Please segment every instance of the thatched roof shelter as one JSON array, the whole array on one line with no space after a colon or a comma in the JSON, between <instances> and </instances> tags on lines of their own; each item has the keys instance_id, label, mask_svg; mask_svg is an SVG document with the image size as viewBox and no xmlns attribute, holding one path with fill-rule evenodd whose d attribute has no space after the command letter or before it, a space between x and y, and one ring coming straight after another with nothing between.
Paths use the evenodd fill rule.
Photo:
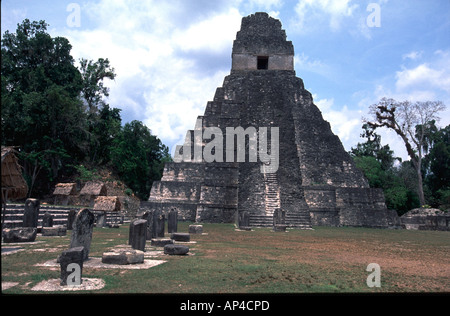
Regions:
<instances>
[{"instance_id":1,"label":"thatched roof shelter","mask_svg":"<svg viewBox=\"0 0 450 316\"><path fill-rule=\"evenodd\" d=\"M88 181L80 191L80 195L87 195L102 196L106 196L107 194L107 188L105 184L105 183L97 181Z\"/></svg>"},{"instance_id":2,"label":"thatched roof shelter","mask_svg":"<svg viewBox=\"0 0 450 316\"><path fill-rule=\"evenodd\" d=\"M2 202L6 202L6 199L11 200L16 200L21 199L26 197L28 192L28 187L26 182L22 175L22 168L19 164L14 147L9 147L1 146L1 186Z\"/></svg>"},{"instance_id":3,"label":"thatched roof shelter","mask_svg":"<svg viewBox=\"0 0 450 316\"><path fill-rule=\"evenodd\" d=\"M98 196L95 200L94 206L93 209L95 211L120 211L121 205L121 204L118 197L116 196Z\"/></svg>"},{"instance_id":4,"label":"thatched roof shelter","mask_svg":"<svg viewBox=\"0 0 450 316\"><path fill-rule=\"evenodd\" d=\"M76 183L58 183L55 187L55 189L53 193L53 195L64 195L62 196L75 195L77 192L76 187Z\"/></svg>"}]
</instances>

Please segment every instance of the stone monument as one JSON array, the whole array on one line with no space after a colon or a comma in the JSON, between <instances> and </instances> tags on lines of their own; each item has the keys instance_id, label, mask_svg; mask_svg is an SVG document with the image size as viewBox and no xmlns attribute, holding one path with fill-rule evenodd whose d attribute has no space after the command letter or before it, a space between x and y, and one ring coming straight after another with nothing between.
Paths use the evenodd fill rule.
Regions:
<instances>
[{"instance_id":1,"label":"stone monument","mask_svg":"<svg viewBox=\"0 0 450 316\"><path fill-rule=\"evenodd\" d=\"M178 208L178 218L198 222L237 222L238 226L246 225L247 212L249 226L273 226L273 214L276 209L285 211L285 226L310 230L311 225L389 227L391 213L386 208L382 190L370 188L367 180L344 148L338 137L332 133L330 124L324 120L310 93L304 87L302 79L297 77L294 68L294 48L291 41L287 41L281 22L265 13L259 12L242 19L241 28L234 41L231 57L232 65L230 74L225 77L222 86L217 88L213 100L208 102L203 115L198 116L194 129L187 132L185 143L176 148L173 162L166 163L161 180L153 182L148 202L142 203L147 207L167 213L173 208Z\"/></svg>"},{"instance_id":2,"label":"stone monument","mask_svg":"<svg viewBox=\"0 0 450 316\"><path fill-rule=\"evenodd\" d=\"M40 206L40 201L37 199L32 198L28 198L25 203L24 213L23 218L23 227L37 227L38 225L38 218Z\"/></svg>"},{"instance_id":3,"label":"stone monument","mask_svg":"<svg viewBox=\"0 0 450 316\"><path fill-rule=\"evenodd\" d=\"M106 227L107 225L107 215L106 211L101 211L97 213L96 220L96 227Z\"/></svg>"},{"instance_id":4,"label":"stone monument","mask_svg":"<svg viewBox=\"0 0 450 316\"><path fill-rule=\"evenodd\" d=\"M60 264L60 285L64 286L67 285L81 285L82 281L82 272L84 257L85 250L83 246L77 246L79 247L74 247L67 250L63 251L61 255L59 256L58 261Z\"/></svg>"},{"instance_id":5,"label":"stone monument","mask_svg":"<svg viewBox=\"0 0 450 316\"><path fill-rule=\"evenodd\" d=\"M153 212L153 233L154 237L164 237L165 233L165 216L162 212L161 210L157 210Z\"/></svg>"},{"instance_id":6,"label":"stone monument","mask_svg":"<svg viewBox=\"0 0 450 316\"><path fill-rule=\"evenodd\" d=\"M142 210L137 214L137 218L146 220L147 221L146 236L146 240L150 240L155 237L156 237L156 234L154 234L154 217L153 213L155 213L151 210Z\"/></svg>"},{"instance_id":7,"label":"stone monument","mask_svg":"<svg viewBox=\"0 0 450 316\"><path fill-rule=\"evenodd\" d=\"M76 216L73 224L73 228L71 238L70 248L80 247L80 246L84 247L83 254L83 260L87 260L89 254L95 218L94 214L88 209L83 209L78 212Z\"/></svg>"},{"instance_id":8,"label":"stone monument","mask_svg":"<svg viewBox=\"0 0 450 316\"><path fill-rule=\"evenodd\" d=\"M42 220L42 227L53 227L53 222L54 216L47 212L46 212L43 217Z\"/></svg>"},{"instance_id":9,"label":"stone monument","mask_svg":"<svg viewBox=\"0 0 450 316\"><path fill-rule=\"evenodd\" d=\"M133 221L130 223L130 243L133 249L144 251L145 249L146 240L147 226L147 220L142 219L138 219Z\"/></svg>"},{"instance_id":10,"label":"stone monument","mask_svg":"<svg viewBox=\"0 0 450 316\"><path fill-rule=\"evenodd\" d=\"M168 233L172 233L177 232L178 216L178 211L175 209L171 209L168 213L168 221L167 219L168 225Z\"/></svg>"}]
</instances>

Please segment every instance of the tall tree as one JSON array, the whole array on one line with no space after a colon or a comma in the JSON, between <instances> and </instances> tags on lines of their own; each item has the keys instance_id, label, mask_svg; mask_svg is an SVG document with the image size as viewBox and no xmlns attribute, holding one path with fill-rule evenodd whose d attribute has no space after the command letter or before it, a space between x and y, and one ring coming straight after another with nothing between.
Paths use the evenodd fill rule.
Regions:
<instances>
[{"instance_id":1,"label":"tall tree","mask_svg":"<svg viewBox=\"0 0 450 316\"><path fill-rule=\"evenodd\" d=\"M108 104L105 104L100 110L94 121L89 123L91 124L90 143L91 146L89 150L91 162L98 165L105 165L110 162L111 156L111 150L113 145L113 140L119 136L121 132L121 122L120 109L114 108L110 108Z\"/></svg>"},{"instance_id":2,"label":"tall tree","mask_svg":"<svg viewBox=\"0 0 450 316\"><path fill-rule=\"evenodd\" d=\"M426 134L429 126L434 121L439 120L438 113L445 109L445 105L440 101L413 102L407 101L399 102L393 99L383 98L377 103L370 106L370 112L372 116L372 120L366 120L367 124L374 129L382 127L386 127L393 130L400 136L404 143L408 154L413 164L417 174L419 200L421 205L425 205L425 200L423 187L422 164L422 160L424 156L424 148L426 141Z\"/></svg>"},{"instance_id":3,"label":"tall tree","mask_svg":"<svg viewBox=\"0 0 450 316\"><path fill-rule=\"evenodd\" d=\"M58 175L69 152L75 159L83 157L83 151L80 146L83 142L84 130L84 113L82 104L79 99L82 86L81 76L70 53L71 46L67 39L60 37L53 38L46 32L47 24L43 21L31 22L27 19L17 26L16 33L4 32L1 45L2 107L2 144L20 146L26 176L34 183L38 176L40 170L47 170L47 180L53 179Z\"/></svg>"},{"instance_id":4,"label":"tall tree","mask_svg":"<svg viewBox=\"0 0 450 316\"><path fill-rule=\"evenodd\" d=\"M105 148L109 146L107 141L109 136L113 136L117 130L117 126L120 126L120 110L115 108L111 109L104 99L109 96L109 89L104 84L105 79L115 80L116 75L114 69L110 64L108 59L99 58L96 62L82 58L80 61L80 71L82 79L82 87L81 96L87 108L88 138L87 155L91 164L96 165L108 162L110 157Z\"/></svg>"},{"instance_id":5,"label":"tall tree","mask_svg":"<svg viewBox=\"0 0 450 316\"><path fill-rule=\"evenodd\" d=\"M82 95L88 107L88 112L98 112L101 106L104 105L103 98L109 96L109 89L104 86L104 79L114 80L116 76L113 66L111 67L108 59L99 58L96 62L82 58L80 61L80 70L82 78Z\"/></svg>"},{"instance_id":6,"label":"tall tree","mask_svg":"<svg viewBox=\"0 0 450 316\"><path fill-rule=\"evenodd\" d=\"M113 80L116 75L108 60L100 58L96 61L80 59L80 69L75 67L73 58L70 54L71 46L67 39L60 37L51 37L47 32L47 25L45 21L31 22L27 19L17 26L16 33L4 32L1 44L1 102L2 114L1 119L2 145L20 146L19 156L24 167L24 172L33 196L42 196L48 194L53 184L64 176L72 176L75 170L88 171L94 165L113 166L120 179L127 184L142 198L147 198L153 180L160 179L164 161L170 160L167 147L138 120L121 126L120 110L109 106L104 100L110 92L103 82L107 79Z\"/></svg>"},{"instance_id":7,"label":"tall tree","mask_svg":"<svg viewBox=\"0 0 450 316\"><path fill-rule=\"evenodd\" d=\"M397 160L401 162L400 158L394 156L393 152L388 145L381 146L381 136L376 133L373 128L364 123L362 137L366 138L365 142L357 144L356 148L351 148L350 154L353 158L358 168L362 171L369 182L370 187L379 188L383 190L387 207L395 210L401 215L412 208L419 206L416 191L416 184L411 188L410 184L411 176L404 171L409 170L409 161L403 163L399 166L394 166L394 161Z\"/></svg>"},{"instance_id":8,"label":"tall tree","mask_svg":"<svg viewBox=\"0 0 450 316\"><path fill-rule=\"evenodd\" d=\"M350 153L351 155L360 157L365 156L370 156L376 158L380 163L383 170L388 170L393 167L395 160L401 161L401 157L394 157L394 152L390 149L389 145L381 145L381 136L377 134L373 128L367 124L362 124L363 132L360 136L366 139L366 141L362 143L358 143L355 148L351 147Z\"/></svg>"},{"instance_id":9,"label":"tall tree","mask_svg":"<svg viewBox=\"0 0 450 316\"><path fill-rule=\"evenodd\" d=\"M125 124L119 136L114 139L111 151L111 160L115 170L123 180L136 194L139 198L144 199L148 198L153 181L161 179L161 166L163 161L170 159L167 146L163 145L157 137L151 134L151 131L140 121L134 121Z\"/></svg>"},{"instance_id":10,"label":"tall tree","mask_svg":"<svg viewBox=\"0 0 450 316\"><path fill-rule=\"evenodd\" d=\"M450 204L450 125L445 126L447 127L441 129L433 128L428 139L428 143L429 149L427 154L424 159L424 165L423 167L425 175L425 183L429 190L429 204L435 207L439 207L443 206L448 208Z\"/></svg>"}]
</instances>

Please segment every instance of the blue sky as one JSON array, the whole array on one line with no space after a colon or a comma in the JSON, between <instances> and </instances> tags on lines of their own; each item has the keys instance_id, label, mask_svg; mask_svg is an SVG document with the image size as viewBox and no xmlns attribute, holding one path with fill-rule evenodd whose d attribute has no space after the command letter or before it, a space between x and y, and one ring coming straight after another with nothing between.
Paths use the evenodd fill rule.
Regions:
<instances>
[{"instance_id":1,"label":"blue sky","mask_svg":"<svg viewBox=\"0 0 450 316\"><path fill-rule=\"evenodd\" d=\"M1 5L1 21L2 35L5 30L15 31L16 25L26 18L33 20L45 20L49 25L48 32L53 36L65 36L73 45L72 54L76 60L83 58L96 60L101 57L109 59L117 74L115 81L106 83L110 88L109 105L122 109L122 121L141 120L166 144L172 148L183 142L186 131L194 127L196 117L203 114L207 101L212 100L216 87L222 86L223 78L230 72L232 43L239 28L242 17L258 11L263 11L280 20L295 48L295 68L297 76L303 79L306 89L313 94L315 103L348 150L360 140L362 117L368 117L368 107L383 97L413 101L440 100L450 107L450 0L389 0L367 1L341 0L222 0L216 1L206 0L140 1L132 0L62 1L2 0ZM383 143L388 143L398 156L408 158L400 139L390 131L380 130ZM450 124L450 109L441 114L440 126ZM369 25L374 13L378 13L380 25ZM370 4L375 4L379 10L373 11Z\"/></svg>"}]
</instances>

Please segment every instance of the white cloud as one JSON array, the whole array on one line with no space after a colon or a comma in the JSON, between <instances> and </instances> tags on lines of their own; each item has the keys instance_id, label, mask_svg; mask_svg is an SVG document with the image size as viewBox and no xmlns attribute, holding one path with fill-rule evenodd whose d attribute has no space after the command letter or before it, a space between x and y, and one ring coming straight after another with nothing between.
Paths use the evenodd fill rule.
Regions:
<instances>
[{"instance_id":1,"label":"white cloud","mask_svg":"<svg viewBox=\"0 0 450 316\"><path fill-rule=\"evenodd\" d=\"M318 99L314 101L314 104L323 112L325 112L330 111L334 103L334 98L328 99L324 98L326 99ZM317 94L313 94L313 99L316 99Z\"/></svg>"},{"instance_id":2,"label":"white cloud","mask_svg":"<svg viewBox=\"0 0 450 316\"><path fill-rule=\"evenodd\" d=\"M284 5L283 0L249 0L247 1L240 1L239 4L240 8L245 12L249 14L262 11L267 12L271 17L278 18L280 12L276 10L279 9Z\"/></svg>"},{"instance_id":3,"label":"white cloud","mask_svg":"<svg viewBox=\"0 0 450 316\"><path fill-rule=\"evenodd\" d=\"M355 34L360 34L367 39L371 40L372 36L371 28L367 25L366 17L365 16L361 16L358 20L357 24L357 28L355 30L351 29L350 32L350 33Z\"/></svg>"},{"instance_id":4,"label":"white cloud","mask_svg":"<svg viewBox=\"0 0 450 316\"><path fill-rule=\"evenodd\" d=\"M231 8L229 11L219 15L214 16L210 19L204 20L192 25L186 30L181 29L177 29L172 39L175 44L179 46L182 51L208 51L218 53L228 49L235 38L236 33L239 29L241 20L242 18L237 9Z\"/></svg>"},{"instance_id":5,"label":"white cloud","mask_svg":"<svg viewBox=\"0 0 450 316\"><path fill-rule=\"evenodd\" d=\"M294 68L298 71L307 71L318 74L325 77L330 78L331 78L332 74L332 70L330 66L317 59L312 59L308 56L306 55L302 52L301 54L295 54L294 59Z\"/></svg>"},{"instance_id":6,"label":"white cloud","mask_svg":"<svg viewBox=\"0 0 450 316\"><path fill-rule=\"evenodd\" d=\"M407 100L412 101L441 101L447 105L447 109L439 114L441 118L437 125L442 127L450 124L450 51L436 50L431 57L427 58L426 62L418 63L419 60L425 59L425 52L412 51L406 54L402 55L402 59L407 60L414 64L408 67L402 65L399 70L392 74L393 83L388 81L377 83L371 96L361 94L362 99L361 104L367 108L370 104L376 104L381 98L385 97L392 98L399 101ZM383 145L388 144L395 154L405 160L410 160L404 144L400 137L393 131L385 128L381 128L376 131L381 136ZM368 110L366 110L365 117L368 117Z\"/></svg>"},{"instance_id":7,"label":"white cloud","mask_svg":"<svg viewBox=\"0 0 450 316\"><path fill-rule=\"evenodd\" d=\"M425 63L419 65L416 67L408 69L409 68L404 68L400 71L396 71L396 79L397 77L396 88L400 91L411 88L420 89L426 88L428 87L432 87L445 90L450 92L450 73L447 73L448 69L434 69Z\"/></svg>"},{"instance_id":8,"label":"white cloud","mask_svg":"<svg viewBox=\"0 0 450 316\"><path fill-rule=\"evenodd\" d=\"M423 51L417 52L419 51L412 51L406 54L402 55L402 59L409 59L414 60L419 59L422 55Z\"/></svg>"},{"instance_id":9,"label":"white cloud","mask_svg":"<svg viewBox=\"0 0 450 316\"><path fill-rule=\"evenodd\" d=\"M339 137L345 148L348 151L360 141L360 136L362 123L360 110L351 110L346 104L339 109L334 104L334 99L318 99L313 102L321 110L323 118L330 123L333 133ZM314 94L313 96L314 100L316 97Z\"/></svg>"},{"instance_id":10,"label":"white cloud","mask_svg":"<svg viewBox=\"0 0 450 316\"><path fill-rule=\"evenodd\" d=\"M275 7L275 8L279 7L283 4L282 1L283 0L250 0L249 2L251 7L257 7L268 11Z\"/></svg>"},{"instance_id":11,"label":"white cloud","mask_svg":"<svg viewBox=\"0 0 450 316\"><path fill-rule=\"evenodd\" d=\"M439 51L434 54L438 57L437 58L427 63L423 63L411 68L402 67L402 70L396 72L396 87L398 91L413 90L443 90L450 94L450 67L449 52Z\"/></svg>"},{"instance_id":12,"label":"white cloud","mask_svg":"<svg viewBox=\"0 0 450 316\"><path fill-rule=\"evenodd\" d=\"M408 67L401 65L399 70L392 75L393 80L393 84L389 81L378 83L375 87L373 95L378 100L384 97L389 97L398 100L423 101L434 100L440 100L449 106L450 100L450 51L443 51L439 50L434 53L432 57L425 62Z\"/></svg>"},{"instance_id":13,"label":"white cloud","mask_svg":"<svg viewBox=\"0 0 450 316\"><path fill-rule=\"evenodd\" d=\"M108 58L115 69L117 76L114 81L105 83L110 87L109 105L122 109L123 120L137 119L143 121L167 146L174 147L176 141L183 139L187 130L192 128L198 115L202 115L207 102L213 98L216 87L221 86L224 77L229 70L232 42L240 26L241 17L238 10L232 7L209 2L197 2L188 7L185 1L174 2L114 0L90 3L83 7L82 11L96 22L90 29L65 29L61 35L67 37L73 46L72 54L77 61L81 57L89 59ZM200 69L205 57L214 59L214 67L204 66L205 70ZM199 13L195 6L219 6L210 8ZM228 51L225 58L220 59Z\"/></svg>"},{"instance_id":14,"label":"white cloud","mask_svg":"<svg viewBox=\"0 0 450 316\"><path fill-rule=\"evenodd\" d=\"M359 4L351 4L352 0L299 0L295 7L295 11L298 19L297 26L301 29L307 30L312 28L316 25L324 23L324 21L328 21L331 30L336 31L340 30L342 22L344 18L353 16L354 11L359 8ZM306 21L307 17L309 21Z\"/></svg>"}]
</instances>

